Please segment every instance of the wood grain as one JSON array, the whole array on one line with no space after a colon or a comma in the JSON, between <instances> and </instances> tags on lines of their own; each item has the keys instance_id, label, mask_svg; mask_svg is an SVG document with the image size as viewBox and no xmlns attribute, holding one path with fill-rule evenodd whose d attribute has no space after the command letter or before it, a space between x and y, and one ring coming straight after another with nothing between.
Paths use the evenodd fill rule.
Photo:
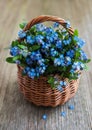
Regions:
<instances>
[{"instance_id":1,"label":"wood grain","mask_svg":"<svg viewBox=\"0 0 92 130\"><path fill-rule=\"evenodd\" d=\"M71 23L74 28L78 28L81 37L85 39L87 43L84 49L87 53L90 58L92 58L92 23L92 0L63 0L65 1L59 0L44 0L46 1L40 0L21 0L17 1L13 0L0 0L0 42L1 40L0 47L0 130L92 130L92 63L89 63L89 70L86 72L84 71L81 78L79 88L77 93L76 96L64 105L55 108L37 107L34 105L25 100L23 96L19 91L17 83L16 73L17 73L16 65L11 65L5 62L5 59L8 54L8 50L3 49L8 46L13 39L17 37L17 32L19 29L18 25L23 19L27 19L28 21L36 16L44 14L55 15L70 20ZM68 107L69 104L74 104L75 106L75 110L73 111L69 110ZM45 112L48 116L47 121L42 120L42 116ZM61 111L66 111L66 116L65 118L60 116Z\"/></svg>"}]
</instances>

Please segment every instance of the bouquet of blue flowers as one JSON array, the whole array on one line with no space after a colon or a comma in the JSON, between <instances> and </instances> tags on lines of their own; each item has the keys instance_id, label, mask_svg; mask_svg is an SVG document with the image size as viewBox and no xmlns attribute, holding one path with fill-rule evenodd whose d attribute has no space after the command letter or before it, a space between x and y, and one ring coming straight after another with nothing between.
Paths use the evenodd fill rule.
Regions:
<instances>
[{"instance_id":1,"label":"bouquet of blue flowers","mask_svg":"<svg viewBox=\"0 0 92 130\"><path fill-rule=\"evenodd\" d=\"M62 86L66 86L66 82L62 81L57 82L55 78L56 73L57 74L62 77L71 80L75 80L79 78L80 74L79 71L80 73L83 69L87 69L87 67L86 62L87 64L90 60L82 49L82 48L85 44L85 41L78 36L78 31L76 30L72 31L71 26L69 21L65 21L63 28L61 26L59 22L55 22L52 26L49 26L49 27L41 23L37 23L37 24L32 26L27 30L24 29L28 26L27 23L24 23L20 24L20 26L21 30L18 32L18 36L19 38L13 41L12 42L10 48L10 55L13 57L9 57L5 60L10 63L14 63L23 68L22 75L25 76L25 75L33 79L41 77L39 76L44 76L48 78L48 83L52 85L50 86L53 88L57 87L60 90L62 90ZM71 34L69 31L70 28Z\"/></svg>"}]
</instances>

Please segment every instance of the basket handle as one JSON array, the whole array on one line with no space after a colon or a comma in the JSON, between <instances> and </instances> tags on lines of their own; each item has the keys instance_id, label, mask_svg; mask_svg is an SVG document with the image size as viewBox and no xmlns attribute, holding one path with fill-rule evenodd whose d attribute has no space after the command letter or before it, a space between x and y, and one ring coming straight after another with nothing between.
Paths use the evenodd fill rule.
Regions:
<instances>
[{"instance_id":1,"label":"basket handle","mask_svg":"<svg viewBox=\"0 0 92 130\"><path fill-rule=\"evenodd\" d=\"M28 22L26 26L25 26L23 30L26 31L30 29L33 25L47 21L50 21L57 22L63 26L65 29L66 27L65 26L67 22L63 19L56 16L44 15L40 15L42 16L39 16L35 18ZM73 28L71 27L70 27L67 29L70 34L73 34L74 32Z\"/></svg>"}]
</instances>

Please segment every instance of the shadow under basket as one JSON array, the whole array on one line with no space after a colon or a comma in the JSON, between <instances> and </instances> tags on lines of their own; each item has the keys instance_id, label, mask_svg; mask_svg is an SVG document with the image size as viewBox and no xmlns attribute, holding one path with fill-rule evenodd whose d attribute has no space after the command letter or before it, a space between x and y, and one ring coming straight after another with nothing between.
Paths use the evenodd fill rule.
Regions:
<instances>
[{"instance_id":1,"label":"shadow under basket","mask_svg":"<svg viewBox=\"0 0 92 130\"><path fill-rule=\"evenodd\" d=\"M23 94L26 99L31 102L38 106L50 106L55 107L59 105L61 105L68 101L68 100L74 96L77 90L79 82L79 78L78 80L72 80L69 82L68 83L66 87L64 87L62 92L60 92L60 91L56 89L52 89L50 85L50 84L47 83L47 78L42 76L43 77L41 77L37 79L32 79L27 76L23 76L22 74L23 68L19 66L17 66L18 70L18 82L20 90ZM58 77L59 79L60 81L60 77Z\"/></svg>"}]
</instances>

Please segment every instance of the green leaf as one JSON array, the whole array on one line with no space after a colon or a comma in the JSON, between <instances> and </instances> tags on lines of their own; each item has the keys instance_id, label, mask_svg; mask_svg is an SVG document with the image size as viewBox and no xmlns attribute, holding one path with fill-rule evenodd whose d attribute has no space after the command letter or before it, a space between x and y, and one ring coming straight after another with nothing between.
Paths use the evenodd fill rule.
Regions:
<instances>
[{"instance_id":1,"label":"green leaf","mask_svg":"<svg viewBox=\"0 0 92 130\"><path fill-rule=\"evenodd\" d=\"M47 68L46 72L45 73L45 74L49 74L54 73L56 69L55 69L54 65L52 68L52 65L49 65Z\"/></svg>"},{"instance_id":2,"label":"green leaf","mask_svg":"<svg viewBox=\"0 0 92 130\"><path fill-rule=\"evenodd\" d=\"M20 66L24 67L28 65L25 63L20 63Z\"/></svg>"},{"instance_id":3,"label":"green leaf","mask_svg":"<svg viewBox=\"0 0 92 130\"><path fill-rule=\"evenodd\" d=\"M51 60L54 61L55 57L51 57Z\"/></svg>"},{"instance_id":4,"label":"green leaf","mask_svg":"<svg viewBox=\"0 0 92 130\"><path fill-rule=\"evenodd\" d=\"M5 59L7 60L6 61L9 63L15 63L13 59L13 57L9 57Z\"/></svg>"},{"instance_id":5,"label":"green leaf","mask_svg":"<svg viewBox=\"0 0 92 130\"><path fill-rule=\"evenodd\" d=\"M19 25L19 26L22 30L26 25L28 23L24 22L20 24Z\"/></svg>"},{"instance_id":6,"label":"green leaf","mask_svg":"<svg viewBox=\"0 0 92 130\"><path fill-rule=\"evenodd\" d=\"M45 63L48 64L49 63L49 59L45 59Z\"/></svg>"},{"instance_id":7,"label":"green leaf","mask_svg":"<svg viewBox=\"0 0 92 130\"><path fill-rule=\"evenodd\" d=\"M56 87L54 83L55 80L54 77L50 77L52 76L49 77L47 82L50 84L52 89L55 89Z\"/></svg>"},{"instance_id":8,"label":"green leaf","mask_svg":"<svg viewBox=\"0 0 92 130\"><path fill-rule=\"evenodd\" d=\"M18 40L15 40L14 42L13 40L11 46L14 47L14 46L18 46L18 44L20 44Z\"/></svg>"},{"instance_id":9,"label":"green leaf","mask_svg":"<svg viewBox=\"0 0 92 130\"><path fill-rule=\"evenodd\" d=\"M31 47L32 51L35 51L39 49L40 47L40 45L34 45Z\"/></svg>"},{"instance_id":10,"label":"green leaf","mask_svg":"<svg viewBox=\"0 0 92 130\"><path fill-rule=\"evenodd\" d=\"M36 34L36 26L32 26L34 27L30 27L32 28L29 30L32 35L35 36Z\"/></svg>"},{"instance_id":11,"label":"green leaf","mask_svg":"<svg viewBox=\"0 0 92 130\"><path fill-rule=\"evenodd\" d=\"M20 55L15 56L13 57L13 61L19 60L23 57Z\"/></svg>"},{"instance_id":12,"label":"green leaf","mask_svg":"<svg viewBox=\"0 0 92 130\"><path fill-rule=\"evenodd\" d=\"M88 63L92 60L90 59L88 59L87 58L86 63Z\"/></svg>"},{"instance_id":13,"label":"green leaf","mask_svg":"<svg viewBox=\"0 0 92 130\"><path fill-rule=\"evenodd\" d=\"M87 70L89 69L87 65L86 64L84 69Z\"/></svg>"},{"instance_id":14,"label":"green leaf","mask_svg":"<svg viewBox=\"0 0 92 130\"><path fill-rule=\"evenodd\" d=\"M75 29L74 32L74 36L78 36L79 34L77 29Z\"/></svg>"},{"instance_id":15,"label":"green leaf","mask_svg":"<svg viewBox=\"0 0 92 130\"><path fill-rule=\"evenodd\" d=\"M62 34L60 29L60 31L58 30L55 31L58 33L59 38L63 39L63 35Z\"/></svg>"},{"instance_id":16,"label":"green leaf","mask_svg":"<svg viewBox=\"0 0 92 130\"><path fill-rule=\"evenodd\" d=\"M27 47L23 45L19 45L17 46L21 49L26 49Z\"/></svg>"},{"instance_id":17,"label":"green leaf","mask_svg":"<svg viewBox=\"0 0 92 130\"><path fill-rule=\"evenodd\" d=\"M88 63L92 60L90 59L86 59L88 60L81 60L82 63Z\"/></svg>"},{"instance_id":18,"label":"green leaf","mask_svg":"<svg viewBox=\"0 0 92 130\"><path fill-rule=\"evenodd\" d=\"M54 82L54 78L53 77L49 77L48 82L49 83L53 83Z\"/></svg>"},{"instance_id":19,"label":"green leaf","mask_svg":"<svg viewBox=\"0 0 92 130\"><path fill-rule=\"evenodd\" d=\"M75 53L75 59L78 59L80 57L80 53L81 52L77 51Z\"/></svg>"}]
</instances>

